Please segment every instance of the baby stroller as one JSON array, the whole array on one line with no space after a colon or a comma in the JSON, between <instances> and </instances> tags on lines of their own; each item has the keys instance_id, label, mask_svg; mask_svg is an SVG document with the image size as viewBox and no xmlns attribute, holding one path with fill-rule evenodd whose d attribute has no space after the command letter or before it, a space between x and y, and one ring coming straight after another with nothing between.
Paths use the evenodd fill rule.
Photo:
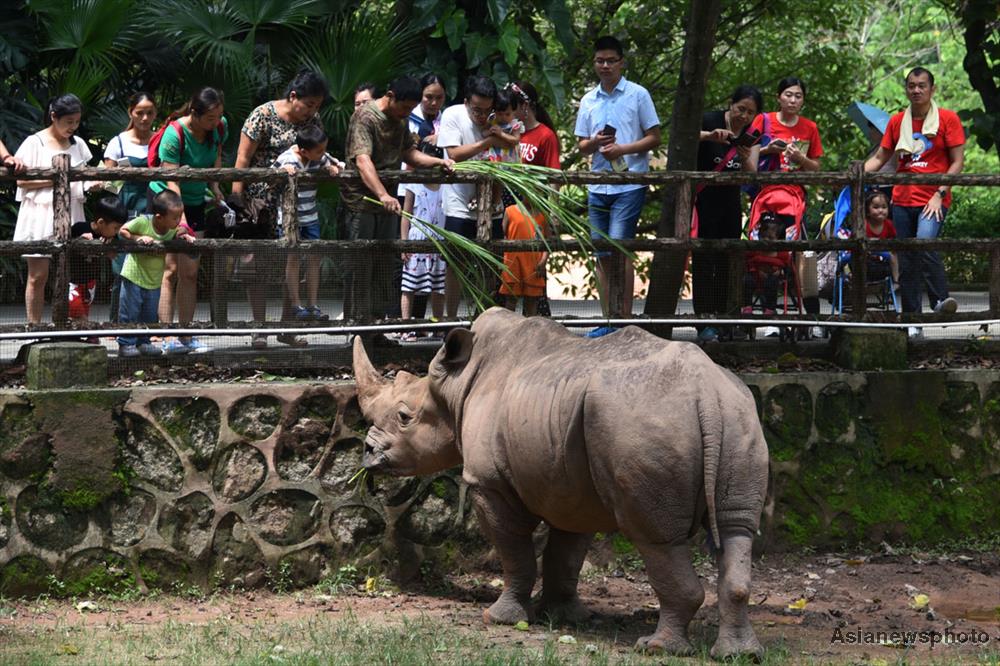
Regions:
<instances>
[{"instance_id":1,"label":"baby stroller","mask_svg":"<svg viewBox=\"0 0 1000 666\"><path fill-rule=\"evenodd\" d=\"M900 308L891 269L891 253L887 252L868 253L865 287L868 306L882 310L900 312ZM837 251L831 303L831 313L835 315L844 314L845 304L849 301L848 290L851 286L851 250ZM833 214L829 221L832 226L827 232L830 238L848 239L854 236L848 220L851 209L850 191L846 187L838 196Z\"/></svg>"},{"instance_id":2,"label":"baby stroller","mask_svg":"<svg viewBox=\"0 0 1000 666\"><path fill-rule=\"evenodd\" d=\"M741 311L742 315L760 314L774 317L779 309L785 314L802 313L802 297L801 286L791 251L775 252L749 252L746 259L747 271L744 278L745 304ZM753 240L776 240L801 237L801 223L770 211L764 211L756 219L752 218L746 236ZM794 327L778 327L778 334L781 340L794 340ZM751 326L747 328L747 335L752 339L756 336L756 327ZM780 305L777 298L780 293Z\"/></svg>"}]
</instances>

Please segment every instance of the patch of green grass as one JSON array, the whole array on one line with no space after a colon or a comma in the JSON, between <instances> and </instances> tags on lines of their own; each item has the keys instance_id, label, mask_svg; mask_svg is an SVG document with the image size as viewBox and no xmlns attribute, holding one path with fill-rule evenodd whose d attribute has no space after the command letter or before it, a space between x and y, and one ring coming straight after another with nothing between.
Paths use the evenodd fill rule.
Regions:
<instances>
[{"instance_id":1,"label":"patch of green grass","mask_svg":"<svg viewBox=\"0 0 1000 666\"><path fill-rule=\"evenodd\" d=\"M60 622L44 627L6 623L0 626L0 663L44 665L71 662L81 664L125 666L160 662L173 664L228 665L272 664L349 666L377 664L411 665L564 666L583 664L590 666L689 666L714 664L707 653L715 632L702 626L693 632L698 653L686 659L636 653L617 632L577 630L534 624L523 634L503 628L464 627L443 619L378 614L360 618L350 613L336 618L325 612L293 618L270 617L260 620L220 618L202 623L186 623L168 619L157 624L93 624ZM783 666L787 664L907 664L907 657L877 661L848 653L817 658L779 639L768 641L762 666ZM939 657L928 661L939 666L958 666L970 663L1000 665L1000 653L989 652ZM570 644L559 643L560 634L570 633L577 642ZM726 662L741 665L754 663L746 659Z\"/></svg>"},{"instance_id":2,"label":"patch of green grass","mask_svg":"<svg viewBox=\"0 0 1000 666\"><path fill-rule=\"evenodd\" d=\"M375 664L525 666L558 666L576 664L637 666L711 664L706 649L694 658L682 660L635 653L623 645L577 634L577 644L558 643L560 632L536 624L515 642L503 630L461 629L448 622L423 617L385 623L380 620L362 621L350 614L341 620L321 615L286 621L271 620L244 624L230 620L216 620L198 625L169 620L156 625L61 626L43 629L15 629L4 632L0 655L5 663L48 665L66 662L66 656L73 656L75 663L119 665L162 663L247 665L273 663L299 665L364 666ZM768 666L790 663L788 650L778 645L767 653L762 663Z\"/></svg>"}]
</instances>

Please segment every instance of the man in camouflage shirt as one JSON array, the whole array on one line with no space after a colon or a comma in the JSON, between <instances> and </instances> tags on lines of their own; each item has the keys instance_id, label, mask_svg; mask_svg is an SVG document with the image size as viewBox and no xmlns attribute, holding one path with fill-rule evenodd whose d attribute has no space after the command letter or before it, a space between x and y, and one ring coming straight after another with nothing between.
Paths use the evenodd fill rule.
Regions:
<instances>
[{"instance_id":1,"label":"man in camouflage shirt","mask_svg":"<svg viewBox=\"0 0 1000 666\"><path fill-rule=\"evenodd\" d=\"M399 224L400 204L396 197L388 192L378 176L378 170L398 169L401 161L415 168L430 168L440 166L450 170L453 164L451 160L432 157L417 150L417 143L408 126L408 118L422 98L422 88L415 77L403 77L391 82L384 96L362 105L352 116L347 135L346 156L359 172L363 183L345 182L341 189L342 199L347 209L348 239L399 239ZM385 313L388 306L398 300L398 294L393 293L391 260L383 253L368 255L353 252L345 281L345 319L363 321ZM366 196L379 202L366 201Z\"/></svg>"}]
</instances>

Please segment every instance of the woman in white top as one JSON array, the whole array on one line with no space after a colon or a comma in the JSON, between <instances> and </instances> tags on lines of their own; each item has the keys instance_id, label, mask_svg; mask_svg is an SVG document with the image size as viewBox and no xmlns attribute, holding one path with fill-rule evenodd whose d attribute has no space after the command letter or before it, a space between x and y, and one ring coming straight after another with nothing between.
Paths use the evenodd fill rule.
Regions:
<instances>
[{"instance_id":1,"label":"woman in white top","mask_svg":"<svg viewBox=\"0 0 1000 666\"><path fill-rule=\"evenodd\" d=\"M17 151L16 157L30 168L51 168L53 157L59 154L69 154L71 167L85 166L93 156L85 142L75 135L82 117L82 103L75 95L65 94L52 100L46 110L46 128L26 138ZM51 181L33 180L18 180L16 198L20 203L13 241L37 241L54 239L53 188ZM45 255L25 255L28 266L28 277L25 295L26 315L29 324L40 324L44 303L44 294L49 272L50 257ZM84 182L73 181L70 188L71 210L71 222L84 221Z\"/></svg>"},{"instance_id":2,"label":"woman in white top","mask_svg":"<svg viewBox=\"0 0 1000 666\"><path fill-rule=\"evenodd\" d=\"M128 99L129 124L124 131L111 139L105 151L103 159L105 166L112 168L121 166L128 167L144 168L148 166L148 157L149 143L153 133L152 128L157 116L157 107L151 95L145 92L137 92ZM148 183L140 181L125 181L119 195L131 219L146 212L147 202Z\"/></svg>"}]
</instances>

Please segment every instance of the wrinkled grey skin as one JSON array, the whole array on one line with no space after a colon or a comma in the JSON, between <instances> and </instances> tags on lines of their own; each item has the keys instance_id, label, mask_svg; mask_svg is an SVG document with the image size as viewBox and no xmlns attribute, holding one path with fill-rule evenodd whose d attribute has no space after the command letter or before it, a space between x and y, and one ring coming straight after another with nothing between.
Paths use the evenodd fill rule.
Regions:
<instances>
[{"instance_id":1,"label":"wrinkled grey skin","mask_svg":"<svg viewBox=\"0 0 1000 666\"><path fill-rule=\"evenodd\" d=\"M505 586L499 599L483 613L485 621L508 624L531 619L541 611L572 621L588 617L576 594L579 573L593 533L620 530L639 550L660 605L659 622L653 634L639 639L636 647L689 655L693 649L687 638L687 626L705 598L685 541L704 524L718 545L720 632L711 654L716 658L763 653L748 619L752 535L756 532L766 492L769 456L751 393L733 374L717 366L694 344L664 341L633 326L594 340L574 336L557 323L540 318L528 319L495 307L478 318L471 331L453 330L422 379L401 371L391 384L375 372L359 339L355 341L354 360L361 409L371 423L362 464L369 470L400 476L425 475L463 464L463 476L472 491L479 522L501 556ZM531 534L541 520L551 527L543 559L543 587L534 607L530 600L537 573Z\"/></svg>"}]
</instances>

